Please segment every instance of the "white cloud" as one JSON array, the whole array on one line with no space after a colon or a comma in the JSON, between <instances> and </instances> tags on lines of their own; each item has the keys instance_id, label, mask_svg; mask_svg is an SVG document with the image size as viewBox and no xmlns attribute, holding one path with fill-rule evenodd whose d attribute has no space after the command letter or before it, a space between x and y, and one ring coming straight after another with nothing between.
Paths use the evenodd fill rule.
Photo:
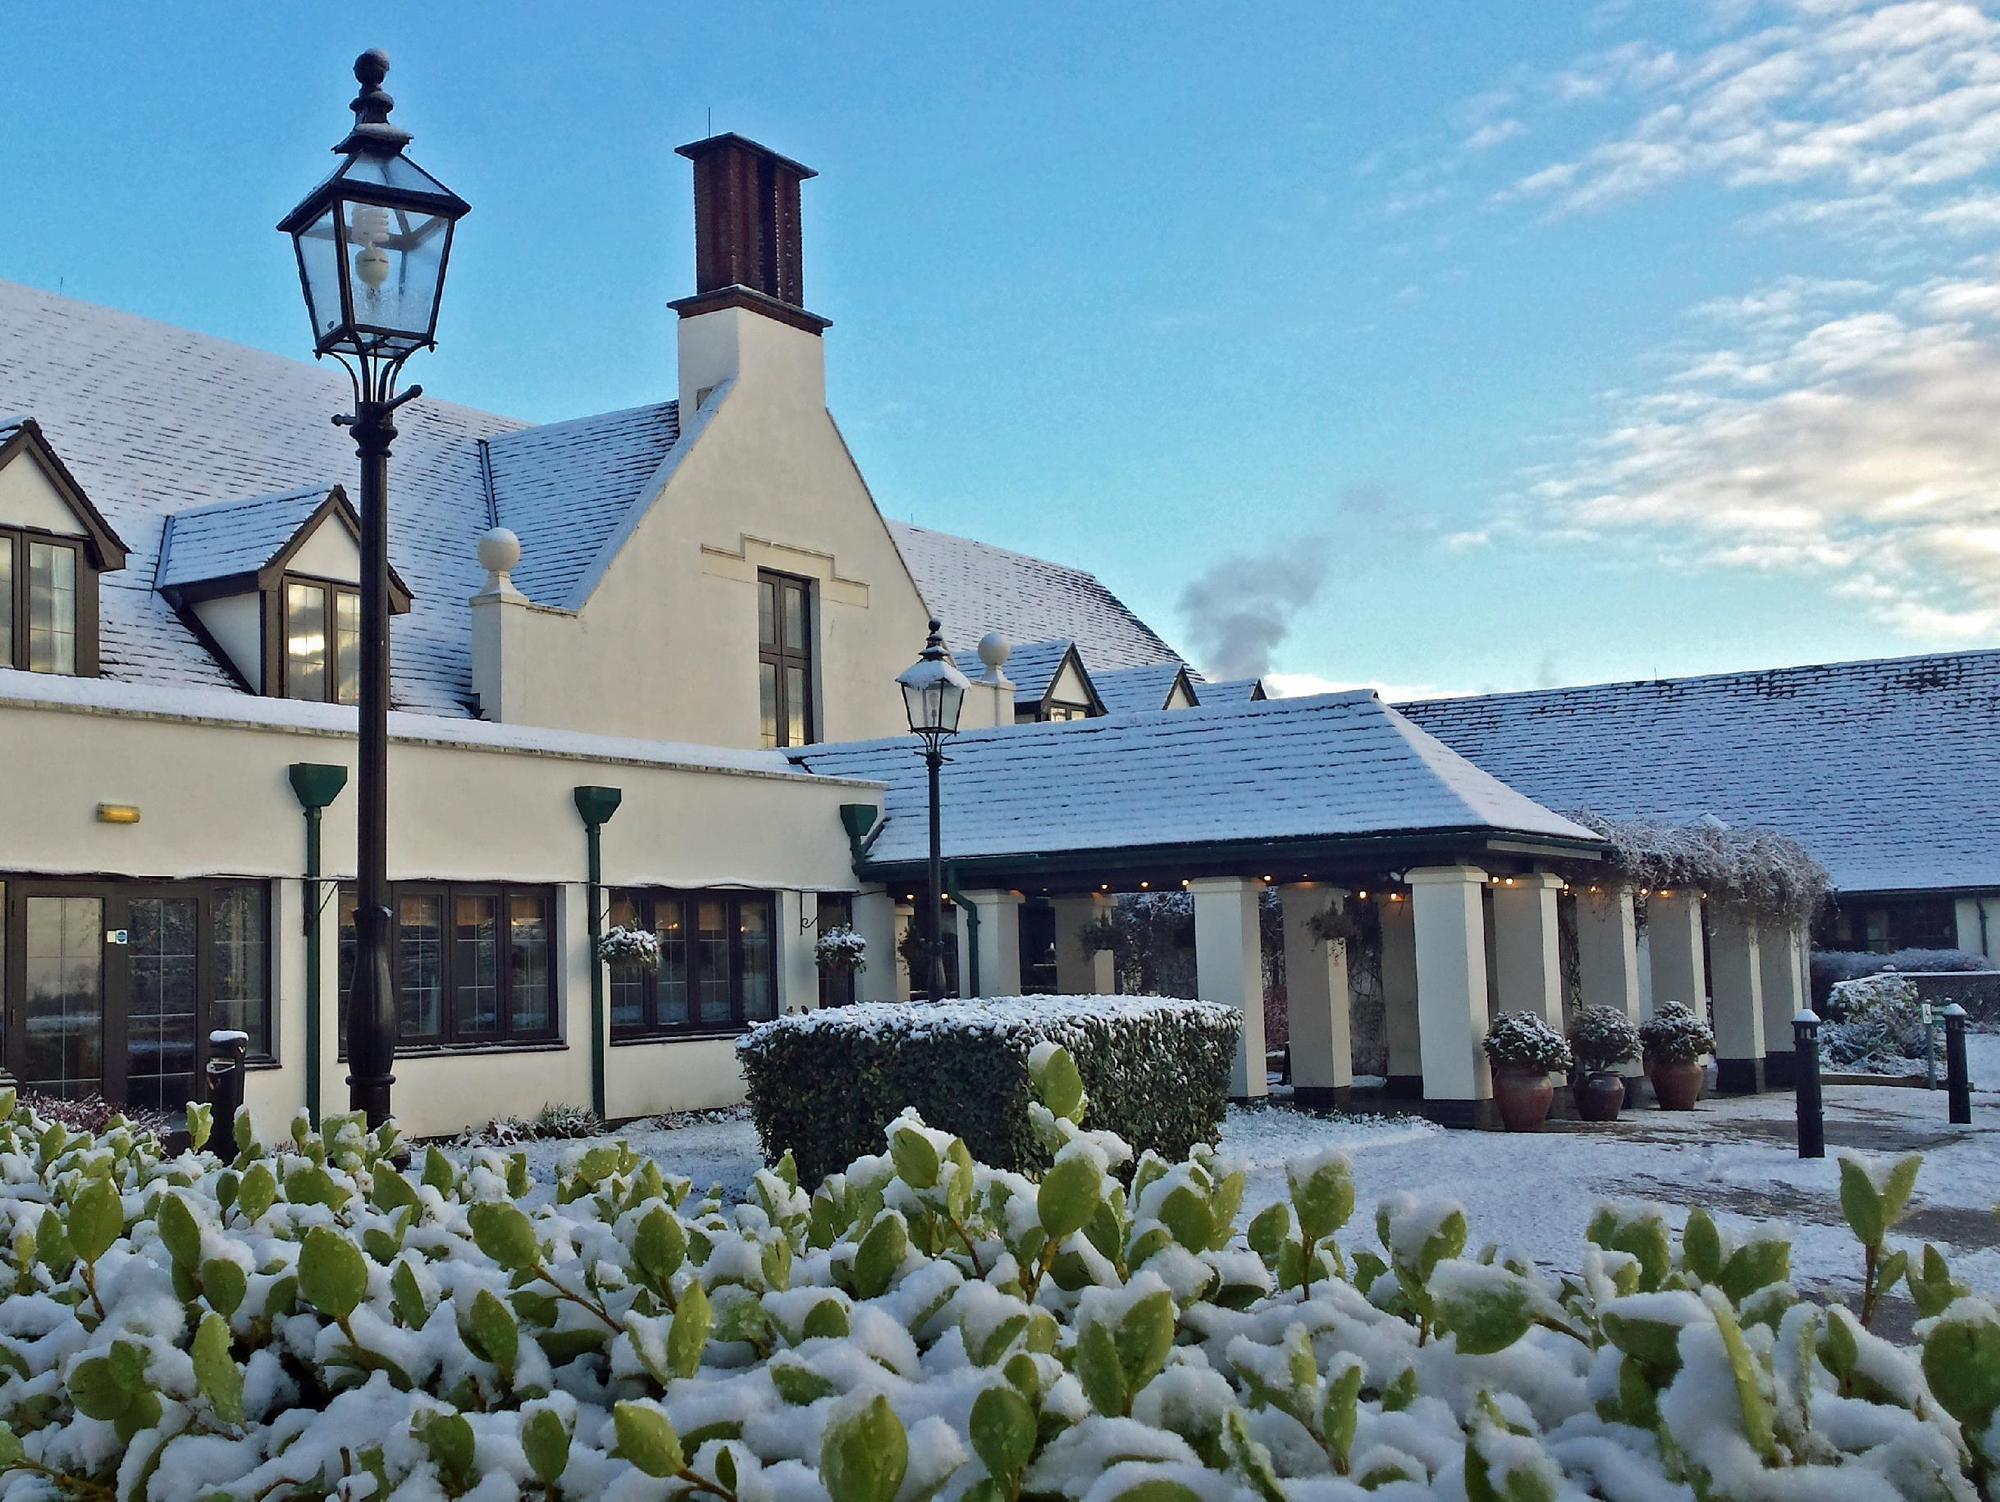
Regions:
<instances>
[{"instance_id":1,"label":"white cloud","mask_svg":"<svg viewBox=\"0 0 2000 1502\"><path fill-rule=\"evenodd\" d=\"M1745 321L1739 344L1706 352L1668 377L1666 389L1619 396L1610 423L1566 466L1538 474L1529 490L1550 521L1666 566L1806 575L1892 629L1921 637L1969 640L2000 634L2000 266L1974 261L1955 275L1896 292L1856 283L1780 283L1743 301L1766 316Z\"/></svg>"},{"instance_id":2,"label":"white cloud","mask_svg":"<svg viewBox=\"0 0 2000 1502\"><path fill-rule=\"evenodd\" d=\"M1462 144L1468 152L1484 152L1526 133L1528 128L1520 119L1510 117L1481 124L1465 138Z\"/></svg>"}]
</instances>

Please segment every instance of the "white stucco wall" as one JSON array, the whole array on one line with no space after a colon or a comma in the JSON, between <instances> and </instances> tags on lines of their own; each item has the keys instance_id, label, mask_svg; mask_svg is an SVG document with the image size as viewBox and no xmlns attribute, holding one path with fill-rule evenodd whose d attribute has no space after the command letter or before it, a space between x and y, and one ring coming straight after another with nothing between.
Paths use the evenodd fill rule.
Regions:
<instances>
[{"instance_id":1,"label":"white stucco wall","mask_svg":"<svg viewBox=\"0 0 2000 1502\"><path fill-rule=\"evenodd\" d=\"M754 746L759 739L757 570L770 569L814 579L817 739L860 739L898 732L905 720L893 679L922 649L928 617L919 594L825 405L821 339L741 308L724 310L681 321L682 433L664 483L574 614L568 601L536 600L542 610L513 612L499 641L505 654L503 717L514 721L723 745ZM693 394L711 388L707 404L697 413Z\"/></svg>"},{"instance_id":2,"label":"white stucco wall","mask_svg":"<svg viewBox=\"0 0 2000 1502\"><path fill-rule=\"evenodd\" d=\"M257 592L199 601L191 607L196 617L228 655L232 663L249 684L262 684L262 602Z\"/></svg>"},{"instance_id":3,"label":"white stucco wall","mask_svg":"<svg viewBox=\"0 0 2000 1502\"><path fill-rule=\"evenodd\" d=\"M42 469L38 461L22 450L0 468L0 525L29 528L66 536L79 537L87 535L85 529Z\"/></svg>"},{"instance_id":4,"label":"white stucco wall","mask_svg":"<svg viewBox=\"0 0 2000 1502\"><path fill-rule=\"evenodd\" d=\"M340 521L329 516L323 519L285 566L289 572L355 584L360 582L360 558L356 541Z\"/></svg>"},{"instance_id":5,"label":"white stucco wall","mask_svg":"<svg viewBox=\"0 0 2000 1502\"><path fill-rule=\"evenodd\" d=\"M855 887L840 803L881 803L878 786L774 773L667 765L625 757L424 742L423 734L479 734L453 722L398 716L390 763L390 878L487 879L554 884L558 895L560 1045L523 1051L411 1055L398 1060L395 1105L408 1132L438 1135L554 1101L590 1101L590 963L586 925L586 839L571 793L583 784L621 787L624 801L602 834L605 884L766 888L780 893L776 964L782 1007L813 1005L797 954L803 900L786 894ZM52 875L91 873L165 879L213 874L272 880L273 1028L277 1067L252 1072L248 1098L267 1130L276 1131L305 1098L304 823L287 774L295 761L349 766L349 786L325 815L322 868L329 880L353 875L354 740L324 729L17 702L5 690L32 675L0 672L0 768L34 767L33 776L0 775L0 873ZM606 1107L615 1118L731 1102L742 1095L730 1039L608 1046ZM337 1058L336 959L330 901L322 937L321 1106L344 1109L344 1064ZM95 822L100 801L139 805L141 822L123 827ZM264 706L269 718L337 716L329 707ZM227 695L201 694L189 698L226 705ZM92 686L115 698L120 685Z\"/></svg>"}]
</instances>

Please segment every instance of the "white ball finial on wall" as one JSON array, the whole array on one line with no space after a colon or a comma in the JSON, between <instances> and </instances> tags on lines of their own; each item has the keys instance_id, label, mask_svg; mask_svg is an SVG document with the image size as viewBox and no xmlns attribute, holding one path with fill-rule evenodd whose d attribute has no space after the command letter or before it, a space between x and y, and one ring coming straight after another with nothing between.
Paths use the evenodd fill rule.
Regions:
<instances>
[{"instance_id":1,"label":"white ball finial on wall","mask_svg":"<svg viewBox=\"0 0 2000 1502\"><path fill-rule=\"evenodd\" d=\"M1011 655L1011 643L1003 633L995 630L987 632L980 640L977 647L978 657L988 669L999 670Z\"/></svg>"},{"instance_id":2,"label":"white ball finial on wall","mask_svg":"<svg viewBox=\"0 0 2000 1502\"><path fill-rule=\"evenodd\" d=\"M520 541L514 532L504 527L494 527L481 536L477 545L478 562L488 575L482 594L508 596L517 594L509 576L518 565L523 552Z\"/></svg>"}]
</instances>

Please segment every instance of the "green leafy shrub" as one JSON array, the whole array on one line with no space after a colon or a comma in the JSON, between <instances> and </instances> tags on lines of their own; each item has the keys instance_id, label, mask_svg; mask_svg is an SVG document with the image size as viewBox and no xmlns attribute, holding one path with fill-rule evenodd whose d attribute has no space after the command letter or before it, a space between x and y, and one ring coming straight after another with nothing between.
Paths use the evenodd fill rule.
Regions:
<instances>
[{"instance_id":1,"label":"green leafy shrub","mask_svg":"<svg viewBox=\"0 0 2000 1502\"><path fill-rule=\"evenodd\" d=\"M1461 1210L1395 1194L1358 1222L1352 1165L1335 1151L1289 1163L1286 1196L1238 1227L1245 1184L1203 1145L1176 1163L1101 1132L1073 1059L1054 1046L1035 1055L1032 1122L1051 1165L1039 1180L977 1164L966 1143L906 1113L889 1123L885 1145L805 1194L785 1159L729 1204L615 1142L578 1144L552 1190L530 1190L525 1156L481 1150L461 1169L434 1149L407 1174L392 1165L396 1134L341 1116L267 1147L238 1118L233 1157L205 1153L205 1107L189 1112L196 1151L167 1158L157 1139L115 1119L95 1138L0 1103L0 1492L13 1502L61 1499L629 1502L668 1497L715 1502L1023 1502L1363 1502L1818 1498L1977 1502L2000 1460L2000 1309L1955 1278L1939 1252L1892 1246L1919 1163L1841 1160L1841 1209L1863 1246L1869 1296L1859 1317L1798 1293L1781 1236L1730 1237L1697 1207L1676 1237L1658 1208L1601 1208L1568 1275L1475 1244ZM1914 1347L1869 1329L1875 1296L1901 1279L1923 1319Z\"/></svg>"},{"instance_id":2,"label":"green leafy shrub","mask_svg":"<svg viewBox=\"0 0 2000 1502\"><path fill-rule=\"evenodd\" d=\"M1030 1056L1039 1045L1058 1044L1067 1049L1098 1107L1100 1124L1132 1143L1179 1159L1197 1142L1214 1141L1224 1112L1240 1022L1233 1010L1206 1002L1152 998L1029 998L924 1005L868 1004L790 1015L754 1029L737 1043L748 1097L768 1159L790 1151L809 1185L879 1146L881 1124L907 1107L963 1139L981 1162L1010 1169L1036 1169L1048 1161L1030 1120Z\"/></svg>"},{"instance_id":3,"label":"green leafy shrub","mask_svg":"<svg viewBox=\"0 0 2000 1502\"><path fill-rule=\"evenodd\" d=\"M1638 1029L1625 1012L1618 1008L1597 1006L1582 1009L1571 1022L1568 1032L1568 1040L1580 1068L1586 1071L1607 1071L1639 1056L1641 1047Z\"/></svg>"}]
</instances>

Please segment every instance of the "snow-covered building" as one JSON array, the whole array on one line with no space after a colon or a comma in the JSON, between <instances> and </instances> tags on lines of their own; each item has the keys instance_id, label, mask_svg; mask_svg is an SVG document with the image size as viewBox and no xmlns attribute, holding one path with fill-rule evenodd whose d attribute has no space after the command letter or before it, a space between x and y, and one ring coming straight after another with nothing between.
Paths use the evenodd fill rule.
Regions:
<instances>
[{"instance_id":1,"label":"snow-covered building","mask_svg":"<svg viewBox=\"0 0 2000 1502\"><path fill-rule=\"evenodd\" d=\"M1551 808L1690 823L1707 817L1791 834L1829 869L1839 898L1822 937L1831 946L1882 950L1953 947L2000 960L2000 651L1983 650L1415 702L1398 706L1402 713L1478 765Z\"/></svg>"}]
</instances>

